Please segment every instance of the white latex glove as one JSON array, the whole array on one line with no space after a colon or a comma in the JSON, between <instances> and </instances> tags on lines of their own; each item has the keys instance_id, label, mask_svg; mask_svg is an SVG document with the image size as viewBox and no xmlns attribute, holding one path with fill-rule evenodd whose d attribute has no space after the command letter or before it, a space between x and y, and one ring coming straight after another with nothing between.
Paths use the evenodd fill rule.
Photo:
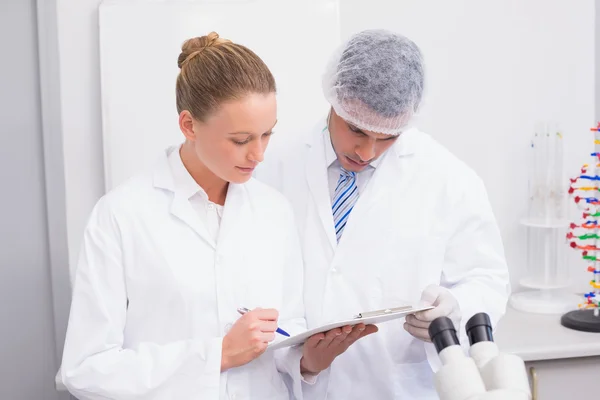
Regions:
<instances>
[{"instance_id":1,"label":"white latex glove","mask_svg":"<svg viewBox=\"0 0 600 400\"><path fill-rule=\"evenodd\" d=\"M420 339L427 342L432 342L428 332L428 328L432 321L439 317L445 316L451 319L458 333L461 319L461 314L458 302L448 289L435 285L430 285L422 292L421 301L421 305L431 305L435 307L434 309L419 312L406 316L404 327L406 331L416 338Z\"/></svg>"}]
</instances>

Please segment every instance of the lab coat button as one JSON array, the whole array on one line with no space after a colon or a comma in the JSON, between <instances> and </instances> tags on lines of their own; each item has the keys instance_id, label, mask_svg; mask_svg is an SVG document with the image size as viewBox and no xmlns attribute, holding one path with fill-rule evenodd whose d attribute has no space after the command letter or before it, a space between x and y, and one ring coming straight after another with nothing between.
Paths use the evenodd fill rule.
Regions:
<instances>
[{"instance_id":1,"label":"lab coat button","mask_svg":"<svg viewBox=\"0 0 600 400\"><path fill-rule=\"evenodd\" d=\"M232 325L233 324L229 323L225 325L224 330L226 334L229 332L232 327Z\"/></svg>"},{"instance_id":2,"label":"lab coat button","mask_svg":"<svg viewBox=\"0 0 600 400\"><path fill-rule=\"evenodd\" d=\"M338 271L339 270L335 267L334 266L331 270L332 273L337 273Z\"/></svg>"},{"instance_id":3,"label":"lab coat button","mask_svg":"<svg viewBox=\"0 0 600 400\"><path fill-rule=\"evenodd\" d=\"M209 210L213 210L214 209L214 205L213 204L209 204L208 207Z\"/></svg>"}]
</instances>

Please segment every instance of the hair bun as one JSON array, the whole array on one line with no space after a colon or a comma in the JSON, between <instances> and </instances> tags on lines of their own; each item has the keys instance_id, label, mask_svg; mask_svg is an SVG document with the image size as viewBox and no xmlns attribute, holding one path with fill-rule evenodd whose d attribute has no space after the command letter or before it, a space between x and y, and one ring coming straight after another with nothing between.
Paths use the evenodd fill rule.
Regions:
<instances>
[{"instance_id":1,"label":"hair bun","mask_svg":"<svg viewBox=\"0 0 600 400\"><path fill-rule=\"evenodd\" d=\"M220 38L218 34L214 31L204 36L192 38L185 41L182 46L182 51L178 58L178 67L181 68L193 58L201 53L206 49L210 47L214 47L230 41L226 39Z\"/></svg>"}]
</instances>

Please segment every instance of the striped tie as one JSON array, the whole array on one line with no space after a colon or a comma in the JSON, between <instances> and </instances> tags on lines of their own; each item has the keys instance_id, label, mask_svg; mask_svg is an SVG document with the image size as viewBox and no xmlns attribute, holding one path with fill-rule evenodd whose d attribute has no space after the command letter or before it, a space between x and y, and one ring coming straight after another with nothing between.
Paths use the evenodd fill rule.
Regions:
<instances>
[{"instance_id":1,"label":"striped tie","mask_svg":"<svg viewBox=\"0 0 600 400\"><path fill-rule=\"evenodd\" d=\"M349 217L349 215L357 200L359 195L356 183L356 173L354 172L348 171L342 168L339 180L336 187L332 205L332 209L334 220L337 241L339 242Z\"/></svg>"}]
</instances>

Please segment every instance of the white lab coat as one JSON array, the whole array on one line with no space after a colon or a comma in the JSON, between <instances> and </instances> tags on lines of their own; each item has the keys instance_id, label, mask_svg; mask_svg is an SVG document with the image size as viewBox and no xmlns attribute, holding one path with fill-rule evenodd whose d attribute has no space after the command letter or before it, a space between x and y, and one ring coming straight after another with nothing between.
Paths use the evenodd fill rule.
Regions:
<instances>
[{"instance_id":1,"label":"white lab coat","mask_svg":"<svg viewBox=\"0 0 600 400\"><path fill-rule=\"evenodd\" d=\"M305 266L305 309L309 329L330 321L351 317L362 311L377 310L419 301L423 289L431 283L449 287L462 309L462 343L468 345L463 324L476 312L486 311L495 325L504 312L510 288L502 241L482 182L473 171L429 136L415 129L407 130L385 154L351 213L340 242L336 243L325 157L323 122L308 139L281 153L283 157L263 166L256 176L278 188L293 202L302 243ZM436 399L432 368L440 364L433 346L414 338L403 330L403 319L379 325L379 332L360 340L334 361L330 369L321 373L317 385L305 387L305 399Z\"/></svg>"},{"instance_id":2,"label":"white lab coat","mask_svg":"<svg viewBox=\"0 0 600 400\"><path fill-rule=\"evenodd\" d=\"M71 393L81 399L205 400L210 399L289 399L292 386L296 397L301 399L300 350L294 349L265 353L249 364L220 373L222 338L239 317L237 307L273 307L280 311L279 326L293 334L306 330L302 300L302 266L299 243L289 202L279 193L254 179L244 184L230 184L217 243L210 236L186 197L178 192L165 155L151 173L136 177L106 195L95 206L86 229L74 284L72 305L62 364L62 380Z\"/></svg>"}]
</instances>

